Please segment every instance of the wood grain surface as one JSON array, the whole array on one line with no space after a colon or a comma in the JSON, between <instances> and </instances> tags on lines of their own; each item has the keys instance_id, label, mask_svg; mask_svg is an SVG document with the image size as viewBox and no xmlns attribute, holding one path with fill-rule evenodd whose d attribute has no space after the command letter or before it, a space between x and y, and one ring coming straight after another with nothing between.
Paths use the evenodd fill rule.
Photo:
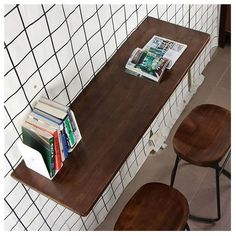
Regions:
<instances>
[{"instance_id":1,"label":"wood grain surface","mask_svg":"<svg viewBox=\"0 0 236 236\"><path fill-rule=\"evenodd\" d=\"M210 38L208 34L200 32L148 17L128 39L105 66L82 92L73 103L71 107L75 114L82 136L82 140L66 160L62 169L52 181L45 178L26 167L23 160L13 172L12 176L21 182L79 214L83 216L87 215L130 154L172 93L178 85L193 63L208 42ZM137 47L143 47L150 39L154 34L171 39L189 45L171 70L165 72L163 79L160 84L150 80L136 77L125 73L125 65L132 51Z\"/></svg>"},{"instance_id":2,"label":"wood grain surface","mask_svg":"<svg viewBox=\"0 0 236 236\"><path fill-rule=\"evenodd\" d=\"M206 167L210 166L214 167L226 154L230 147L231 123L230 112L227 110L218 106L211 104L205 104L197 107L193 109L190 113L183 121L177 130L173 138L173 143L174 149L177 154L180 158L185 160L193 164Z\"/></svg>"},{"instance_id":3,"label":"wood grain surface","mask_svg":"<svg viewBox=\"0 0 236 236\"><path fill-rule=\"evenodd\" d=\"M188 203L186 199L180 192L173 188L164 184L158 183L148 183L141 187L134 195L126 205L120 215L115 225L114 229L117 230L183 230L186 226L189 214L189 208Z\"/></svg>"}]
</instances>

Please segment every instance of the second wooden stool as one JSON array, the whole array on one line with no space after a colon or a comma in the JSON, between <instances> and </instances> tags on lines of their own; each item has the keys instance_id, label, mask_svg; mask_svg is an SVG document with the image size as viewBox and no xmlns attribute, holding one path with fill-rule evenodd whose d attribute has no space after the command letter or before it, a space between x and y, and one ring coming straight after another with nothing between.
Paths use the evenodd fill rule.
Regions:
<instances>
[{"instance_id":1,"label":"second wooden stool","mask_svg":"<svg viewBox=\"0 0 236 236\"><path fill-rule=\"evenodd\" d=\"M221 216L220 201L220 189L219 178L222 173L230 178L230 173L224 169L226 163L230 156L230 112L224 108L211 104L204 104L193 109L180 125L175 134L173 140L173 147L177 155L175 165L172 172L170 185L173 186L177 169L178 163L182 159L194 165L205 167L215 168L216 178L217 213L217 217L212 219L190 215L191 219L202 221L210 223L219 220ZM226 156L224 163L220 167L219 162Z\"/></svg>"},{"instance_id":2,"label":"second wooden stool","mask_svg":"<svg viewBox=\"0 0 236 236\"><path fill-rule=\"evenodd\" d=\"M186 198L177 190L167 185L159 183L149 183L142 186L133 196L126 205L120 215L115 225L115 230L180 230L189 229L187 222L189 214L189 207Z\"/></svg>"}]
</instances>

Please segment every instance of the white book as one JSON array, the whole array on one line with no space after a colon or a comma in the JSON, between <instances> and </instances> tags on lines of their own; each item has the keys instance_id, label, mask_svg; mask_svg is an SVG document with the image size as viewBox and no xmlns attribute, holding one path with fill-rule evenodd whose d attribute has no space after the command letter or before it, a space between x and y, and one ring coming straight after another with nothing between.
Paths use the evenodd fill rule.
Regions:
<instances>
[{"instance_id":1,"label":"white book","mask_svg":"<svg viewBox=\"0 0 236 236\"><path fill-rule=\"evenodd\" d=\"M69 112L68 111L70 108L67 106L61 104L52 100L42 97L39 101L43 103L51 106L61 110L65 112Z\"/></svg>"},{"instance_id":2,"label":"white book","mask_svg":"<svg viewBox=\"0 0 236 236\"><path fill-rule=\"evenodd\" d=\"M39 101L35 106L35 108L46 113L51 115L62 120L66 119L67 113L61 110L44 103L43 103Z\"/></svg>"}]
</instances>

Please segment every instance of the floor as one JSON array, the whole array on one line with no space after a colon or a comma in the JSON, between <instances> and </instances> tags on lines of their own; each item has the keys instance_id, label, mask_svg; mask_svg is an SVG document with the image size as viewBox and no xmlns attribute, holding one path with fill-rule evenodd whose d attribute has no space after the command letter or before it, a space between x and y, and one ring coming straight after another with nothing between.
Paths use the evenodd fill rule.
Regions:
<instances>
[{"instance_id":1,"label":"floor","mask_svg":"<svg viewBox=\"0 0 236 236\"><path fill-rule=\"evenodd\" d=\"M230 62L231 58L230 47L227 46L223 49L219 47L213 57L212 61L208 64L203 73L206 78L204 82L193 97L175 124L166 142L169 145L165 149L150 155L145 162L135 177L126 188L115 205L101 225L96 230L112 230L116 221L124 206L135 192L144 184L150 182L160 182L169 184L171 172L175 161L175 156L171 142L173 135L184 117L196 106L203 103L214 103L230 110L231 106L230 101L231 94L230 73L231 69ZM188 165L182 161L179 166L175 181L174 187L181 191L186 197L190 206L190 212L199 215L216 217L215 179L215 173L212 169L199 167ZM222 174L220 178L221 192L221 201L222 217L218 222L209 224L189 220L188 223L191 230L231 230L231 182ZM226 169L230 170L230 163L228 163Z\"/></svg>"}]
</instances>

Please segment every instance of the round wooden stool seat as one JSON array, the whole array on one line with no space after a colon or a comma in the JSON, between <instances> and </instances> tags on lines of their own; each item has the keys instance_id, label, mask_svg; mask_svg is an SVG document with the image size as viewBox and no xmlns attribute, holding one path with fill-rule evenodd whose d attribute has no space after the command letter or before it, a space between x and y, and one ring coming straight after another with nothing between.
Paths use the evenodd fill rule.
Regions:
<instances>
[{"instance_id":1,"label":"round wooden stool seat","mask_svg":"<svg viewBox=\"0 0 236 236\"><path fill-rule=\"evenodd\" d=\"M209 167L213 167L220 162L230 148L230 112L223 108L215 105L209 104L205 104L197 107L193 109L190 113L183 121L176 132L173 141L173 146L176 153L178 157L192 164L200 166Z\"/></svg>"},{"instance_id":2,"label":"round wooden stool seat","mask_svg":"<svg viewBox=\"0 0 236 236\"><path fill-rule=\"evenodd\" d=\"M126 205L120 215L115 225L115 230L182 230L186 227L189 214L189 208L188 203L185 197L177 190L171 187L164 184L158 183L149 183L142 186L133 196Z\"/></svg>"}]
</instances>

